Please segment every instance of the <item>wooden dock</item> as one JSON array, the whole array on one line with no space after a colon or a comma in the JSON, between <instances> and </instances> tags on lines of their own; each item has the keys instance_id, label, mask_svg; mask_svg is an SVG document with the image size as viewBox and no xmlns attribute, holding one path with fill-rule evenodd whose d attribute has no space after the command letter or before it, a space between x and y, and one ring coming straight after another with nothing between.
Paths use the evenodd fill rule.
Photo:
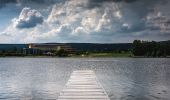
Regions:
<instances>
[{"instance_id":1,"label":"wooden dock","mask_svg":"<svg viewBox=\"0 0 170 100\"><path fill-rule=\"evenodd\" d=\"M110 100L104 89L102 87L99 81L98 81L94 72L90 70L76 70L78 71L74 71L71 76L63 90L61 92L57 100Z\"/></svg>"}]
</instances>

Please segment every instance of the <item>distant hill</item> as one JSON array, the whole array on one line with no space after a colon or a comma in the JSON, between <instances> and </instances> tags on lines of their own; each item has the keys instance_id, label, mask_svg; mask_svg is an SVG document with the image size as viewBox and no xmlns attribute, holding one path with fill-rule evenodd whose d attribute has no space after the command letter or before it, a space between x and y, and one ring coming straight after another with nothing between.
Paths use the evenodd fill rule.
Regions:
<instances>
[{"instance_id":1,"label":"distant hill","mask_svg":"<svg viewBox=\"0 0 170 100\"><path fill-rule=\"evenodd\" d=\"M23 49L24 48L28 48L28 45L26 44L0 44L0 51L5 50L9 50L15 48Z\"/></svg>"},{"instance_id":2,"label":"distant hill","mask_svg":"<svg viewBox=\"0 0 170 100\"><path fill-rule=\"evenodd\" d=\"M91 43L66 43L69 45L74 48L78 51L106 51L121 50L128 50L132 48L132 44L130 43L121 43L109 44L105 44Z\"/></svg>"},{"instance_id":3,"label":"distant hill","mask_svg":"<svg viewBox=\"0 0 170 100\"><path fill-rule=\"evenodd\" d=\"M128 50L132 48L132 43L118 43L108 44L92 43L63 43L66 44L70 45L72 48L76 49L76 51L106 51L121 50ZM24 48L28 48L28 44L0 44L0 51L5 50L9 50L14 48L18 48L20 49ZM45 43L48 44L52 44L50 43ZM54 44L56 43L51 43ZM62 44L61 42L60 44Z\"/></svg>"}]
</instances>

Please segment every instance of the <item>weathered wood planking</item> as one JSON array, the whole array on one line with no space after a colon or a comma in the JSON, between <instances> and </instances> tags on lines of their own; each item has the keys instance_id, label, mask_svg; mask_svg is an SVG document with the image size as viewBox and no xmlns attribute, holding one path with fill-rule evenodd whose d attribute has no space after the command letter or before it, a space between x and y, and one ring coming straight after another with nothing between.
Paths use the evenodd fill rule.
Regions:
<instances>
[{"instance_id":1,"label":"weathered wood planking","mask_svg":"<svg viewBox=\"0 0 170 100\"><path fill-rule=\"evenodd\" d=\"M101 85L97 79L95 73L93 71L89 70L77 70L79 71L74 71L71 76L63 90L61 92L57 100L110 100L104 89L103 89Z\"/></svg>"}]
</instances>

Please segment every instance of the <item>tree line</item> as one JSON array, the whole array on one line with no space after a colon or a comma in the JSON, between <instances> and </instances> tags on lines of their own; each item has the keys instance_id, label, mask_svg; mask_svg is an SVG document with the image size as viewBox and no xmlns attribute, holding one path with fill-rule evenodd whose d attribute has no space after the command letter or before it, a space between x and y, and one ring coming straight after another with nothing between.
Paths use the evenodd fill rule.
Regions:
<instances>
[{"instance_id":1,"label":"tree line","mask_svg":"<svg viewBox=\"0 0 170 100\"><path fill-rule=\"evenodd\" d=\"M147 41L135 40L134 39L133 44L132 52L134 56L138 56L151 57L163 57L170 56L170 40L168 41L157 42L155 41Z\"/></svg>"},{"instance_id":2,"label":"tree line","mask_svg":"<svg viewBox=\"0 0 170 100\"><path fill-rule=\"evenodd\" d=\"M131 46L127 49L119 48L111 50L106 50L105 48L101 49L104 51L99 50L93 51L95 50L90 50L86 51L78 50L75 52L75 55L87 55L97 53L95 54L105 53L122 54L130 53L129 54L130 56L134 56L149 57L165 57L170 56L170 40L168 41L157 42L155 41L146 41L138 40L134 40L132 44L130 44ZM23 53L23 49L15 46L8 49L0 50L0 56L27 56ZM60 50L51 51L46 53L46 54L41 53L38 55L48 55L63 56L68 56L69 54L68 52L63 49L58 49ZM126 47L126 45L123 46Z\"/></svg>"}]
</instances>

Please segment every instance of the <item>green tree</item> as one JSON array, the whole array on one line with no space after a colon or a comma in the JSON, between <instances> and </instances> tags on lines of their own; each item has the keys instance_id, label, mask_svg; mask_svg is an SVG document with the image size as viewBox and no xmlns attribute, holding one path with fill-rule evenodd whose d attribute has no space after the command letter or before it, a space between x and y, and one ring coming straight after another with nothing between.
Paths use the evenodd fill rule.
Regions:
<instances>
[{"instance_id":1,"label":"green tree","mask_svg":"<svg viewBox=\"0 0 170 100\"><path fill-rule=\"evenodd\" d=\"M64 56L68 56L68 53L63 49L58 49L56 55L60 56L60 57Z\"/></svg>"},{"instance_id":2,"label":"green tree","mask_svg":"<svg viewBox=\"0 0 170 100\"><path fill-rule=\"evenodd\" d=\"M142 56L142 44L140 40L134 40L133 45L133 50L132 51L135 56Z\"/></svg>"}]
</instances>

